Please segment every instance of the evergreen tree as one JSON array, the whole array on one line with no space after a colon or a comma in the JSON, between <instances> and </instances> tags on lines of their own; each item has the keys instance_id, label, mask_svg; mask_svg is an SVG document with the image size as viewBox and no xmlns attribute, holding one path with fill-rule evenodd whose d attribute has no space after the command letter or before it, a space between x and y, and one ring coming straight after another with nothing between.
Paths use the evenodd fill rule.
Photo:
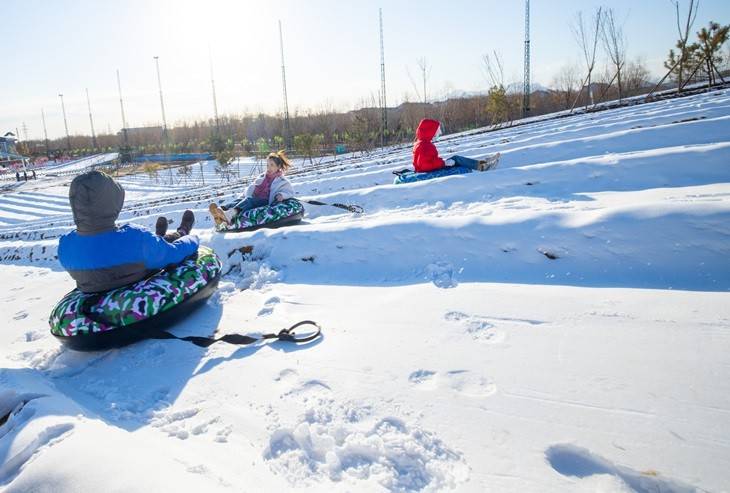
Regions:
<instances>
[{"instance_id":1,"label":"evergreen tree","mask_svg":"<svg viewBox=\"0 0 730 493\"><path fill-rule=\"evenodd\" d=\"M707 76L710 84L714 84L716 80L715 76L719 71L718 67L723 64L722 47L727 40L730 29L730 25L722 26L716 22L710 22L708 28L703 28L697 33L699 41L696 52L702 62L701 69Z\"/></svg>"}]
</instances>

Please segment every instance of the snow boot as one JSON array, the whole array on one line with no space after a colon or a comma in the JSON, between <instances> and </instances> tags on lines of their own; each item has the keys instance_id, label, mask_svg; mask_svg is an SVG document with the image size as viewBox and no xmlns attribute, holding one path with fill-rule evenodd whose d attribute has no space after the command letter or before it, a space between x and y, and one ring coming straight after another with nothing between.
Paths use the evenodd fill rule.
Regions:
<instances>
[{"instance_id":1,"label":"snow boot","mask_svg":"<svg viewBox=\"0 0 730 493\"><path fill-rule=\"evenodd\" d=\"M224 224L229 225L230 223L229 219L226 214L226 212L221 209L217 204L211 203L209 206L209 211L216 225Z\"/></svg>"},{"instance_id":2,"label":"snow boot","mask_svg":"<svg viewBox=\"0 0 730 493\"><path fill-rule=\"evenodd\" d=\"M502 154L498 152L498 153L478 162L477 169L479 171L487 171L496 168L498 164L499 160Z\"/></svg>"},{"instance_id":3,"label":"snow boot","mask_svg":"<svg viewBox=\"0 0 730 493\"><path fill-rule=\"evenodd\" d=\"M155 234L158 236L163 236L166 234L168 227L168 222L166 217L161 216L157 218L157 219L155 227Z\"/></svg>"},{"instance_id":4,"label":"snow boot","mask_svg":"<svg viewBox=\"0 0 730 493\"><path fill-rule=\"evenodd\" d=\"M177 229L177 231L182 237L189 234L195 222L194 213L190 210L185 210L183 214L182 219L180 225Z\"/></svg>"}]
</instances>

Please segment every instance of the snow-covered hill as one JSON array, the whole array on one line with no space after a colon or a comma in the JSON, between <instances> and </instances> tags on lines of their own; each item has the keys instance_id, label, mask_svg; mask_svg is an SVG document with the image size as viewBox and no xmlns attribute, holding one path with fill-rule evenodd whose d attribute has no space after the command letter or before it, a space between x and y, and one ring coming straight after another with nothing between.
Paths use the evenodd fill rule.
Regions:
<instances>
[{"instance_id":1,"label":"snow-covered hill","mask_svg":"<svg viewBox=\"0 0 730 493\"><path fill-rule=\"evenodd\" d=\"M219 344L206 350L176 341L148 341L116 351L82 354L62 349L49 333L46 319L53 304L74 285L55 260L57 237L73 228L66 197L69 178L45 178L0 196L1 318L0 416L19 408L0 428L0 487L10 491L147 491L151 490L260 491L413 491L724 491L730 483L730 294L730 90L685 98L548 121L498 131L446 136L438 143L441 153L479 157L499 151L503 157L497 170L394 186L391 172L411 164L407 146L313 165L300 163L292 179L299 197L364 206L365 213L357 216L329 206L308 206L304 224L288 228L222 235L213 233L206 205L238 193L244 184L180 180L171 186L142 175L120 179L129 193L121 219L151 226L160 213L177 221L186 207L197 212L196 234L226 260L219 292L199 312L174 328L180 334L274 331L306 318L320 322L325 337L300 348L275 343L236 348ZM243 257L238 249L253 245L253 255Z\"/></svg>"}]
</instances>

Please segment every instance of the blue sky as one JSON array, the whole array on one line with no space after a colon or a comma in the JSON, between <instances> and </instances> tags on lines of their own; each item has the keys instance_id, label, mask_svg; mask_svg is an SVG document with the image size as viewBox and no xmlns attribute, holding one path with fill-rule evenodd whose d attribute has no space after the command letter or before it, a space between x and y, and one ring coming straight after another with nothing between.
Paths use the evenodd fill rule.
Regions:
<instances>
[{"instance_id":1,"label":"blue sky","mask_svg":"<svg viewBox=\"0 0 730 493\"><path fill-rule=\"evenodd\" d=\"M115 69L120 69L127 119L131 127L159 123L161 116L153 56L159 56L168 123L213 116L208 50L212 55L220 113L281 112L282 98L277 19L283 24L290 112L327 108L350 110L377 96L380 80L378 6L383 8L389 106L416 97L409 74L417 78L417 59L424 56L431 67L429 95L437 98L453 90L484 90L487 86L481 55L497 50L504 58L506 83L521 81L524 28L524 1L514 0L388 2L316 0L229 1L77 0L3 0L1 7L5 45L0 92L0 132L27 125L29 138L42 137L41 108L45 110L50 138L64 135L59 96L63 92L71 134L90 133L84 88L89 89L97 132L121 128ZM673 7L669 0L532 0L532 81L548 86L559 68L579 61L580 54L568 24L580 9L588 14L600 5L612 7L625 22L629 58L642 58L653 73L662 72L662 63L677 37ZM730 3L726 0L701 0L695 31L710 20L730 23Z\"/></svg>"}]
</instances>

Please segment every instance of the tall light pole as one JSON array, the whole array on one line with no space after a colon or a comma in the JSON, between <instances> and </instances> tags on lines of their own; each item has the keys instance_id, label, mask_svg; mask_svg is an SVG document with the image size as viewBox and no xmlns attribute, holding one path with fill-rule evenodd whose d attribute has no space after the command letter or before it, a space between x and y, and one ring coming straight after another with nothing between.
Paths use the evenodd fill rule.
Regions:
<instances>
[{"instance_id":1,"label":"tall light pole","mask_svg":"<svg viewBox=\"0 0 730 493\"><path fill-rule=\"evenodd\" d=\"M291 149L290 119L289 119L288 102L286 80L284 56L282 31L281 20L278 21L279 31L280 45L281 59L282 79L284 103L284 121L285 143L287 149Z\"/></svg>"},{"instance_id":2,"label":"tall light pole","mask_svg":"<svg viewBox=\"0 0 730 493\"><path fill-rule=\"evenodd\" d=\"M122 126L123 139L125 148L128 147L128 142L127 127L128 127L125 115L122 94L120 79L119 71L117 68L116 72L118 87L120 106L121 110Z\"/></svg>"},{"instance_id":3,"label":"tall light pole","mask_svg":"<svg viewBox=\"0 0 730 493\"><path fill-rule=\"evenodd\" d=\"M97 147L97 139L96 139L94 127L92 114L88 89L87 87L86 89L87 107L88 107L90 123L92 138L92 144L94 149L98 148Z\"/></svg>"},{"instance_id":4,"label":"tall light pole","mask_svg":"<svg viewBox=\"0 0 730 493\"><path fill-rule=\"evenodd\" d=\"M63 98L63 94L59 93L59 97L61 101L62 111L63 116L66 135L67 145L67 149L70 153L71 149L70 138L68 129L67 120L64 102Z\"/></svg>"},{"instance_id":5,"label":"tall light pole","mask_svg":"<svg viewBox=\"0 0 730 493\"><path fill-rule=\"evenodd\" d=\"M163 139L167 148L166 150L169 150L169 138L166 120L163 95L161 84L160 72L159 67L159 56L154 56L156 67L157 76L161 107L163 124ZM174 181L172 172L172 168L173 167L169 166L171 185L172 185Z\"/></svg>"},{"instance_id":6,"label":"tall light pole","mask_svg":"<svg viewBox=\"0 0 730 493\"><path fill-rule=\"evenodd\" d=\"M50 160L50 155L49 142L47 132L44 110L42 107L42 121L44 134L46 151L47 156Z\"/></svg>"},{"instance_id":7,"label":"tall light pole","mask_svg":"<svg viewBox=\"0 0 730 493\"><path fill-rule=\"evenodd\" d=\"M165 111L163 95L161 84L161 80L159 66L159 56L154 56L156 67L158 86L160 98L161 110L163 126L163 135L167 141L167 136L168 130L167 128Z\"/></svg>"},{"instance_id":8,"label":"tall light pole","mask_svg":"<svg viewBox=\"0 0 730 493\"><path fill-rule=\"evenodd\" d=\"M216 126L216 131L218 132L220 131L219 124L219 119L216 94L213 72L212 53L211 55L210 45L208 49L209 53L209 60L211 81L213 102L214 110L214 114Z\"/></svg>"}]
</instances>

